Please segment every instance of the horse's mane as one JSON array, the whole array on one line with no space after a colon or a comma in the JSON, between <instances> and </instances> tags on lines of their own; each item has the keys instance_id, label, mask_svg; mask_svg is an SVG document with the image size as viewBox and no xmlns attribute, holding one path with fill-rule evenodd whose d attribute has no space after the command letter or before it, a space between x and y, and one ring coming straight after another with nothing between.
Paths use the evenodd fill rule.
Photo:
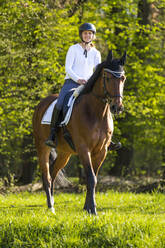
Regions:
<instances>
[{"instance_id":1,"label":"horse's mane","mask_svg":"<svg viewBox=\"0 0 165 248\"><path fill-rule=\"evenodd\" d=\"M109 51L107 58L105 61L97 65L96 69L85 85L83 89L80 94L80 96L84 94L86 94L92 91L94 85L98 78L99 78L101 70L104 68L107 68L111 70L111 71L118 72L118 73L123 72L123 67L125 63L126 59L126 52L124 52L124 55L119 59L113 59L113 56L112 51Z\"/></svg>"},{"instance_id":2,"label":"horse's mane","mask_svg":"<svg viewBox=\"0 0 165 248\"><path fill-rule=\"evenodd\" d=\"M91 92L92 88L93 88L94 84L98 78L102 69L103 69L106 63L105 61L97 65L96 69L85 85L84 89L81 91L80 95L86 94L90 92Z\"/></svg>"}]
</instances>

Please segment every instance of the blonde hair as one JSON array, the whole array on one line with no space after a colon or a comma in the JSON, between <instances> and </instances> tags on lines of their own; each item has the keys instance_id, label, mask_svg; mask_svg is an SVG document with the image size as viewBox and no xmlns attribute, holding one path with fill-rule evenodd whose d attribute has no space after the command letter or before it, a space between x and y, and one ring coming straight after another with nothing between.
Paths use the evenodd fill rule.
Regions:
<instances>
[{"instance_id":1,"label":"blonde hair","mask_svg":"<svg viewBox=\"0 0 165 248\"><path fill-rule=\"evenodd\" d=\"M94 41L96 39L96 35L94 34L93 33L93 38L91 42L91 44L90 42L91 47L95 47L94 43L92 41Z\"/></svg>"}]
</instances>

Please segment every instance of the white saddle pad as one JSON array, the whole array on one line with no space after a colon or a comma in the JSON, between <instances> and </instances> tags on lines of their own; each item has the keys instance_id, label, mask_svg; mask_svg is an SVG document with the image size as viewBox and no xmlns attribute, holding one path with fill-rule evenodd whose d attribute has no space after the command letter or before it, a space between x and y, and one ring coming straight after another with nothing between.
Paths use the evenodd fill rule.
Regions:
<instances>
[{"instance_id":1,"label":"white saddle pad","mask_svg":"<svg viewBox=\"0 0 165 248\"><path fill-rule=\"evenodd\" d=\"M70 98L67 105L69 108L66 115L65 116L64 120L60 123L60 126L65 125L67 125L69 121L71 116L74 103L76 99L82 90L83 90L84 86L85 85L80 85L79 87L75 88L75 89L72 96ZM54 107L57 101L57 99L51 103L48 108L45 112L41 121L41 124L46 124L50 125L51 121L51 119Z\"/></svg>"},{"instance_id":2,"label":"white saddle pad","mask_svg":"<svg viewBox=\"0 0 165 248\"><path fill-rule=\"evenodd\" d=\"M48 108L45 112L41 121L41 124L46 124L50 125L51 121L51 119L54 107L57 101L57 99L51 103ZM69 100L68 104L67 104L69 108L66 115L64 119L60 124L60 126L65 125L67 125L69 121L71 116L74 103L74 102L76 98L72 95Z\"/></svg>"}]
</instances>

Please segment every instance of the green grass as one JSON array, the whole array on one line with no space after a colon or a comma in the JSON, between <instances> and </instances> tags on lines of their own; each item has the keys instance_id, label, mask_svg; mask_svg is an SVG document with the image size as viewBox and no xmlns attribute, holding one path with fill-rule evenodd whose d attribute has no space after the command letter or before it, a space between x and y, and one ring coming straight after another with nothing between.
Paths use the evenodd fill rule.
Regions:
<instances>
[{"instance_id":1,"label":"green grass","mask_svg":"<svg viewBox=\"0 0 165 248\"><path fill-rule=\"evenodd\" d=\"M111 247L116 248L120 247L125 248L127 247L132 248L136 247L145 248L165 248L165 195L157 193L148 194L117 193L110 191L106 193L97 193L96 196L98 216L91 216L82 210L85 198L85 194L71 194L61 193L55 194L55 215L48 211L46 205L46 198L44 193L27 193L0 195L0 248L27 248L39 248L68 247L87 248L85 247L96 248Z\"/></svg>"}]
</instances>

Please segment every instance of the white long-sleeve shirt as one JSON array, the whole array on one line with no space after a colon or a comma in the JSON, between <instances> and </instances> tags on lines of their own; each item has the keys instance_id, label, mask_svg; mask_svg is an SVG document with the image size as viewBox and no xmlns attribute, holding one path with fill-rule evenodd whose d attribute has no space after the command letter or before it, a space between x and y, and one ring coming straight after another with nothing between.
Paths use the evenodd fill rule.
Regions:
<instances>
[{"instance_id":1,"label":"white long-sleeve shirt","mask_svg":"<svg viewBox=\"0 0 165 248\"><path fill-rule=\"evenodd\" d=\"M101 55L99 51L94 47L90 47L92 48L87 52L87 57L85 57L84 52L84 50L81 45L77 43L77 44L71 46L68 50L66 57L65 65L66 75L65 79L71 79L75 81L76 83L79 79L83 79L87 81L93 73L94 72L94 68L100 63L101 63Z\"/></svg>"}]
</instances>

